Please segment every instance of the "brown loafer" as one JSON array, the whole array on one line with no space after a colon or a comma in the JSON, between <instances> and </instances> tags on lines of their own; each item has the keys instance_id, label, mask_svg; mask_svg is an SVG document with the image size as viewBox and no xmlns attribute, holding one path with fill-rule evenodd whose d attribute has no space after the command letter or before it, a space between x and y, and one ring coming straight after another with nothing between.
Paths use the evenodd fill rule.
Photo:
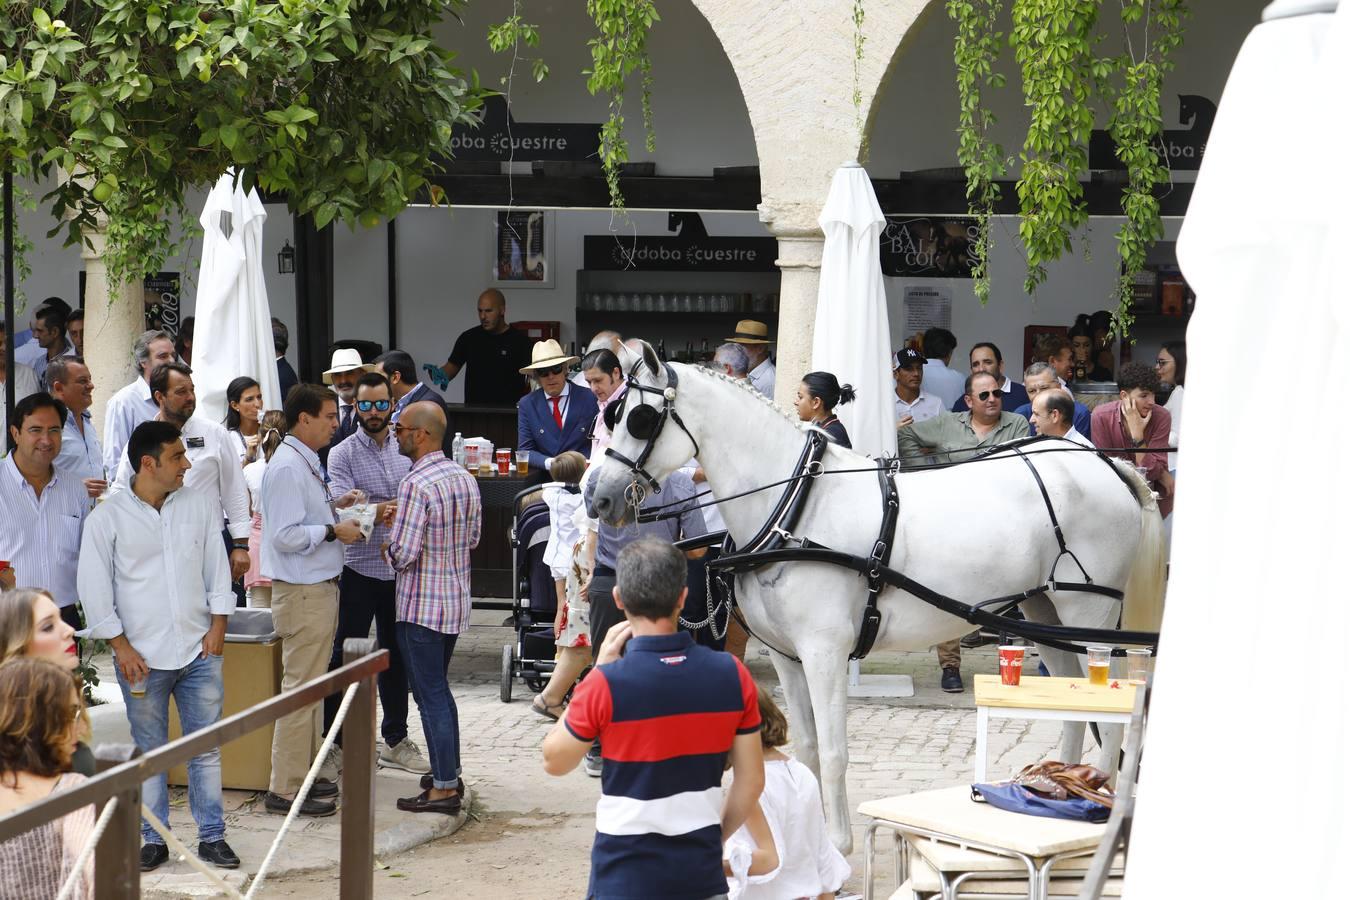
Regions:
<instances>
[{"instance_id":1,"label":"brown loafer","mask_svg":"<svg viewBox=\"0 0 1350 900\"><path fill-rule=\"evenodd\" d=\"M461 810L461 797L457 794L451 797L435 800L430 799L428 791L424 791L415 797L398 799L396 805L399 810L417 813L440 813L448 815L457 815Z\"/></svg>"}]
</instances>

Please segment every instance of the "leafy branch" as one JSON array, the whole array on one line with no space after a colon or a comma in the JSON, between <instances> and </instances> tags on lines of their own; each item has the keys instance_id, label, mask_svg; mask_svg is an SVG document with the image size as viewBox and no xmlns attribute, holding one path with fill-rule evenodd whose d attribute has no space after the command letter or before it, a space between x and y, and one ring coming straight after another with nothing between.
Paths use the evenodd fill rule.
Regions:
<instances>
[{"instance_id":1,"label":"leafy branch","mask_svg":"<svg viewBox=\"0 0 1350 900\"><path fill-rule=\"evenodd\" d=\"M1006 79L994 70L1003 36L994 26L1004 0L948 0L947 11L958 27L954 49L959 100L958 159L965 170L970 211L976 222L976 236L971 251L973 288L982 305L987 304L990 292L988 261L991 247L991 225L995 207L1002 195L998 181L1006 172L1003 148L988 137L996 116L983 102L983 88L997 89L1003 87Z\"/></svg>"},{"instance_id":2,"label":"leafy branch","mask_svg":"<svg viewBox=\"0 0 1350 900\"><path fill-rule=\"evenodd\" d=\"M600 157L613 209L622 210L625 206L619 183L621 168L629 159L629 144L623 133L625 120L623 111L626 85L629 77L636 71L641 74L641 102L646 150L651 153L656 149L651 104L652 70L647 48L647 38L652 25L659 20L653 0L587 0L587 12L595 22L599 35L588 42L592 56L592 67L587 72L587 88L592 95L603 93L608 96L608 118L602 125L600 135Z\"/></svg>"}]
</instances>

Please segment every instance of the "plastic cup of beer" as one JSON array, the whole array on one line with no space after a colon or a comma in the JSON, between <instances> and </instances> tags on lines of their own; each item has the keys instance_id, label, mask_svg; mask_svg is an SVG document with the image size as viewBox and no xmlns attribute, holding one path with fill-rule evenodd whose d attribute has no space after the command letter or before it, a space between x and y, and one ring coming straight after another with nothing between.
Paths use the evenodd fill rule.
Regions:
<instances>
[{"instance_id":1,"label":"plastic cup of beer","mask_svg":"<svg viewBox=\"0 0 1350 900\"><path fill-rule=\"evenodd\" d=\"M496 467L498 476L508 476L511 472L512 452L509 448L504 448L495 450Z\"/></svg>"},{"instance_id":2,"label":"plastic cup of beer","mask_svg":"<svg viewBox=\"0 0 1350 900\"><path fill-rule=\"evenodd\" d=\"M529 469L529 451L519 450L515 454L515 461L516 473L519 477L528 475Z\"/></svg>"},{"instance_id":3,"label":"plastic cup of beer","mask_svg":"<svg viewBox=\"0 0 1350 900\"><path fill-rule=\"evenodd\" d=\"M137 698L143 698L146 694L148 683L148 674L137 679L129 680L128 687L131 696Z\"/></svg>"},{"instance_id":4,"label":"plastic cup of beer","mask_svg":"<svg viewBox=\"0 0 1350 900\"><path fill-rule=\"evenodd\" d=\"M1089 646L1086 648L1088 659L1088 680L1091 685L1108 685L1112 648L1108 646Z\"/></svg>"},{"instance_id":5,"label":"plastic cup of beer","mask_svg":"<svg viewBox=\"0 0 1350 900\"><path fill-rule=\"evenodd\" d=\"M1130 684L1141 685L1145 684L1152 665L1151 651L1145 648L1139 649L1126 649L1127 669L1127 679Z\"/></svg>"},{"instance_id":6,"label":"plastic cup of beer","mask_svg":"<svg viewBox=\"0 0 1350 900\"><path fill-rule=\"evenodd\" d=\"M999 650L999 667L1002 685L1019 686L1025 652L1025 647L1018 645L1000 645Z\"/></svg>"}]
</instances>

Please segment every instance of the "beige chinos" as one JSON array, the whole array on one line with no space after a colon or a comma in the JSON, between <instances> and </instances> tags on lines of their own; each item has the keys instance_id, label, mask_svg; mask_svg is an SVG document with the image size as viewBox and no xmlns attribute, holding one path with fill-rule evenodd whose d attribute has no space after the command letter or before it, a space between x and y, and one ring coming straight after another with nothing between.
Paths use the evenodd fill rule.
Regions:
<instances>
[{"instance_id":1,"label":"beige chinos","mask_svg":"<svg viewBox=\"0 0 1350 900\"><path fill-rule=\"evenodd\" d=\"M271 603L274 628L282 642L282 691L287 692L326 673L337 625L338 586L336 578L313 584L296 584L273 580ZM269 790L280 795L291 795L299 790L321 744L323 701L317 701L309 706L279 719L275 725L271 757L272 767Z\"/></svg>"}]
</instances>

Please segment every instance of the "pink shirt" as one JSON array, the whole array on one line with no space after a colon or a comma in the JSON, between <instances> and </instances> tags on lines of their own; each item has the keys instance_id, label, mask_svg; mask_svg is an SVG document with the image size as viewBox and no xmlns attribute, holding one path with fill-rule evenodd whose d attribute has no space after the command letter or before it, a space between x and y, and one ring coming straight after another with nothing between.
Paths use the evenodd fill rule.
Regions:
<instances>
[{"instance_id":1,"label":"pink shirt","mask_svg":"<svg viewBox=\"0 0 1350 900\"><path fill-rule=\"evenodd\" d=\"M1171 427L1171 413L1160 404L1155 404L1148 424L1145 429L1143 458L1150 485L1156 487L1163 474L1168 471L1167 458ZM1098 448L1122 448L1130 446L1131 442L1125 430L1120 410L1120 400L1100 404L1091 413L1091 439ZM1171 495L1159 499L1160 511L1164 517L1171 512L1173 501ZM1127 460L1132 464L1136 464L1136 453L1111 452L1106 455Z\"/></svg>"}]
</instances>

